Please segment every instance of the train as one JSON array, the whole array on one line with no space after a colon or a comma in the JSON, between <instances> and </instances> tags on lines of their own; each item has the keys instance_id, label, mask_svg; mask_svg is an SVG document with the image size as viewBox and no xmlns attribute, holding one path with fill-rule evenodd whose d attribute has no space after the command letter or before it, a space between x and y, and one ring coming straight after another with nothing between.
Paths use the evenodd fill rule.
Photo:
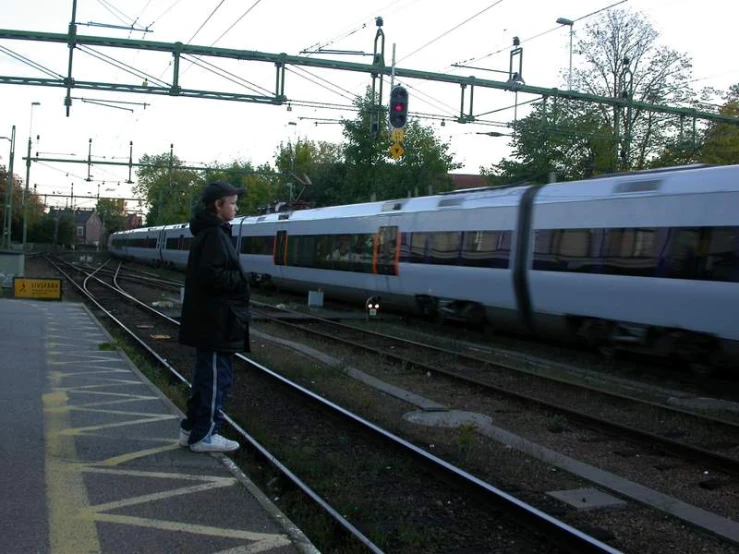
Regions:
<instances>
[{"instance_id":1,"label":"train","mask_svg":"<svg viewBox=\"0 0 739 554\"><path fill-rule=\"evenodd\" d=\"M436 195L239 217L232 222L233 239L245 271L255 281L298 292L321 290L329 298L360 303L379 298L384 308L433 318L463 321L501 331L583 343L606 352L623 349L678 359L700 367L721 367L736 370L739 359L739 166L694 165L599 176L579 181L461 190ZM182 268L186 265L191 238L188 223L122 231L109 235L108 250L116 257Z\"/></svg>"}]
</instances>

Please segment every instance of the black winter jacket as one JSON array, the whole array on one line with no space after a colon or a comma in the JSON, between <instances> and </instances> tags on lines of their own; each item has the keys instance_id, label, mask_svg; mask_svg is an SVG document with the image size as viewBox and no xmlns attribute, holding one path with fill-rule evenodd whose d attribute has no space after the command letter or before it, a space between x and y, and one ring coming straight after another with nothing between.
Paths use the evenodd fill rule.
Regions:
<instances>
[{"instance_id":1,"label":"black winter jacket","mask_svg":"<svg viewBox=\"0 0 739 554\"><path fill-rule=\"evenodd\" d=\"M249 287L247 279L240 266L238 256L231 239L231 226L209 212L201 212L190 221L190 229L193 236L186 271L184 297L179 335L179 343L203 349L224 352L234 352L249 351L248 313Z\"/></svg>"}]
</instances>

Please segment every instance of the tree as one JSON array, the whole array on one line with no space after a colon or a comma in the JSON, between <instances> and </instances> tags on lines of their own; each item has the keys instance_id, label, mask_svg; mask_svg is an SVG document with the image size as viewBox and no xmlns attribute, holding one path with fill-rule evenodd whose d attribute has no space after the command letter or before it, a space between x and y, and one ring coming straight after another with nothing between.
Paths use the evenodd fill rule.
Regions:
<instances>
[{"instance_id":1,"label":"tree","mask_svg":"<svg viewBox=\"0 0 739 554\"><path fill-rule=\"evenodd\" d=\"M583 57L589 65L586 69L574 71L577 89L594 95L637 100L647 103L690 106L696 102L696 96L691 85L692 75L692 62L687 55L657 44L659 34L641 15L621 10L608 10L598 19L586 27L586 36L577 44L577 53ZM614 142L618 142L622 168L643 169L650 159L660 154L665 143L679 134L679 118L650 112L643 109L608 106L600 104L598 108L605 128L614 129Z\"/></svg>"},{"instance_id":2,"label":"tree","mask_svg":"<svg viewBox=\"0 0 739 554\"><path fill-rule=\"evenodd\" d=\"M545 183L549 172L554 171L559 179L578 179L601 173L649 167L664 154L666 146L684 142L683 123L678 116L660 114L631 106L629 100L655 104L697 106L698 100L691 86L692 68L690 59L684 54L657 44L658 32L640 15L621 10L608 10L586 28L584 36L577 43L576 52L586 60L586 67L573 69L573 88L592 95L626 100L624 107L547 97L535 106L531 114L514 125L514 157L484 171L494 183L527 179Z\"/></svg>"},{"instance_id":3,"label":"tree","mask_svg":"<svg viewBox=\"0 0 739 554\"><path fill-rule=\"evenodd\" d=\"M314 142L299 138L295 143L289 142L280 144L275 155L275 163L277 170L279 183L277 200L286 201L292 196L293 201L300 195L300 200L308 202L313 206L324 206L344 203L341 192L345 174L340 145L321 141ZM311 185L303 191L306 176L310 181ZM289 186L293 186L293 191L289 191Z\"/></svg>"},{"instance_id":4,"label":"tree","mask_svg":"<svg viewBox=\"0 0 739 554\"><path fill-rule=\"evenodd\" d=\"M189 219L192 205L196 198L197 191L203 187L203 178L197 171L181 169L182 163L179 158L169 153L157 155L143 155L139 162L147 165L137 168L138 183L133 188L134 193L142 197L148 210L146 220L146 225L151 226L182 222Z\"/></svg>"},{"instance_id":5,"label":"tree","mask_svg":"<svg viewBox=\"0 0 739 554\"><path fill-rule=\"evenodd\" d=\"M198 202L202 190L207 183L218 180L224 180L238 188L245 188L247 192L239 201L239 214L246 215L259 213L260 207L270 202L276 197L277 177L274 170L266 164L255 169L249 161L234 161L230 164L224 166L216 163L212 164L212 168L208 170L202 184L196 192L194 201Z\"/></svg>"},{"instance_id":6,"label":"tree","mask_svg":"<svg viewBox=\"0 0 739 554\"><path fill-rule=\"evenodd\" d=\"M11 193L12 197L11 240L20 242L22 238L22 220L23 214L22 207L23 181L14 173ZM8 183L8 175L6 167L0 166L0 206L2 206L0 217L0 229L5 230L5 207Z\"/></svg>"},{"instance_id":7,"label":"tree","mask_svg":"<svg viewBox=\"0 0 739 554\"><path fill-rule=\"evenodd\" d=\"M103 198L98 200L95 210L102 223L102 230L103 234L101 240L101 244L107 244L107 236L112 233L124 230L126 213L125 208L125 200L121 199Z\"/></svg>"},{"instance_id":8,"label":"tree","mask_svg":"<svg viewBox=\"0 0 739 554\"><path fill-rule=\"evenodd\" d=\"M714 164L739 164L739 125L717 122L711 122L706 130L703 144L697 157L697 161ZM732 86L724 98L726 103L720 108L719 113L728 116L739 117L739 83Z\"/></svg>"},{"instance_id":9,"label":"tree","mask_svg":"<svg viewBox=\"0 0 739 554\"><path fill-rule=\"evenodd\" d=\"M411 120L405 128L404 156L397 161L391 161L389 149L393 142L387 130L387 108L382 108L379 114L379 132L373 137L371 122L377 109L369 89L365 96L354 101L358 111L357 119L345 121L343 134L345 139L343 154L346 166L346 181L343 187L344 197L350 202L361 202L375 198L379 200L449 190L452 185L447 173L460 166L449 152L449 144L440 141L431 127L425 126L416 120Z\"/></svg>"}]
</instances>

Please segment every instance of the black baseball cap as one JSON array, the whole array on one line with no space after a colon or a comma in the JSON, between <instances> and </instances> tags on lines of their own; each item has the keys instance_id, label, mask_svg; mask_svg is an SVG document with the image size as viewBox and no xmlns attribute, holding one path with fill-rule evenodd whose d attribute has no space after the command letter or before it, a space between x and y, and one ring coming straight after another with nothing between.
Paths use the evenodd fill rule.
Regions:
<instances>
[{"instance_id":1,"label":"black baseball cap","mask_svg":"<svg viewBox=\"0 0 739 554\"><path fill-rule=\"evenodd\" d=\"M208 184L202 194L202 199L205 204L210 204L222 198L229 196L239 196L245 193L246 189L244 188L237 188L224 181L217 181Z\"/></svg>"}]
</instances>

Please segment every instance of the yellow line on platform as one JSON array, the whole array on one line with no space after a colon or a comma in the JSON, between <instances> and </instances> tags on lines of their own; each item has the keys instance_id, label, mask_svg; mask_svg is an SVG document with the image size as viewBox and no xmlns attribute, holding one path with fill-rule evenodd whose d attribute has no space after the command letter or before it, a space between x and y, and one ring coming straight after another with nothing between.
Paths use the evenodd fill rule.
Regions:
<instances>
[{"instance_id":1,"label":"yellow line on platform","mask_svg":"<svg viewBox=\"0 0 739 554\"><path fill-rule=\"evenodd\" d=\"M69 414L67 410L59 410L68 404L69 398L65 392L51 392L42 397L45 414L45 477L49 515L50 550L56 554L74 554L100 552L100 546L95 522L79 516L90 507L82 472L72 469L77 458L74 437L63 436L63 432L70 427ZM58 381L59 375L52 372L49 377L52 382Z\"/></svg>"}]
</instances>

